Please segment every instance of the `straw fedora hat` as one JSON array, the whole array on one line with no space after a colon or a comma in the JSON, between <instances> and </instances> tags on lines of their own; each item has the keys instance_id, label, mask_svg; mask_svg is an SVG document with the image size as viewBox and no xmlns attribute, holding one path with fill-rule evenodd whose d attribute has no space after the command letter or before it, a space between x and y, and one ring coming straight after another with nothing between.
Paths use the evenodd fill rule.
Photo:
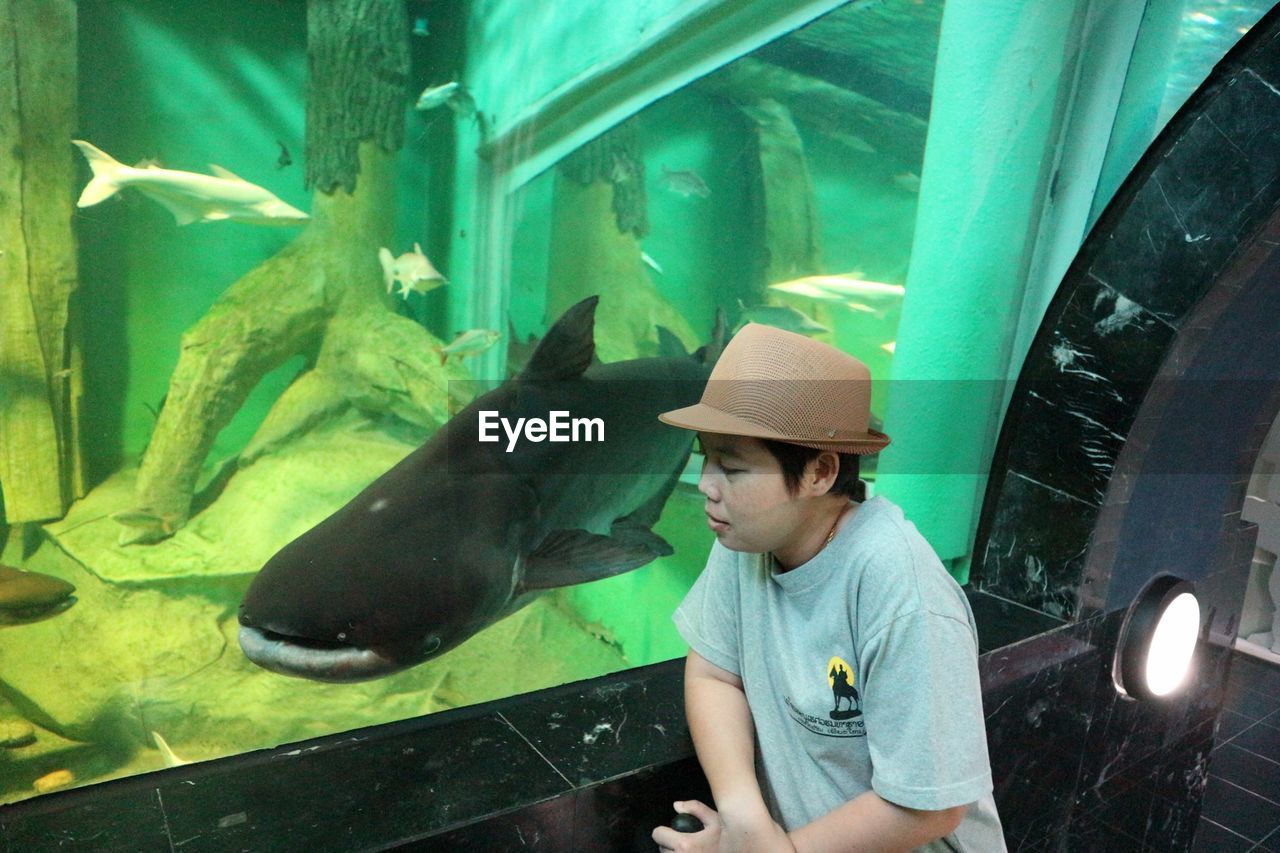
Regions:
<instances>
[{"instance_id":1,"label":"straw fedora hat","mask_svg":"<svg viewBox=\"0 0 1280 853\"><path fill-rule=\"evenodd\" d=\"M658 415L663 423L690 430L770 439L823 450L862 455L877 453L891 441L887 435L869 428L871 387L870 370L859 360L835 348L795 333L750 322L733 337L719 358L698 404Z\"/></svg>"}]
</instances>

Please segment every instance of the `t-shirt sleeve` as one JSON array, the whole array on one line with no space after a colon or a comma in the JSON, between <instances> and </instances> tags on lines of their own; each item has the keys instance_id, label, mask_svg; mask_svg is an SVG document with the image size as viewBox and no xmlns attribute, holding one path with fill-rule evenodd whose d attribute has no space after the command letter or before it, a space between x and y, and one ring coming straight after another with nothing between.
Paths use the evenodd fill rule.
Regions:
<instances>
[{"instance_id":1,"label":"t-shirt sleeve","mask_svg":"<svg viewBox=\"0 0 1280 853\"><path fill-rule=\"evenodd\" d=\"M969 622L927 611L917 611L896 618L868 640L863 652L865 671L863 709L872 766L872 788L884 799L907 808L937 810L973 803L992 790L975 641Z\"/></svg>"},{"instance_id":2,"label":"t-shirt sleeve","mask_svg":"<svg viewBox=\"0 0 1280 853\"><path fill-rule=\"evenodd\" d=\"M713 546L705 568L672 616L678 631L690 648L714 665L735 675L741 675L739 651L740 647L740 619L739 580L733 553L716 542Z\"/></svg>"}]
</instances>

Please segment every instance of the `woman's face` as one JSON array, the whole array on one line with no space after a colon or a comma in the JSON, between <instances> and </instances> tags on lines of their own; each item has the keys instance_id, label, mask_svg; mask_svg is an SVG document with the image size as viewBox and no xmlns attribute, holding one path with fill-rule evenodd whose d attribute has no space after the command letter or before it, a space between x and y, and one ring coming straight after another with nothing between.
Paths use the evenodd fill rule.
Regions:
<instances>
[{"instance_id":1,"label":"woman's face","mask_svg":"<svg viewBox=\"0 0 1280 853\"><path fill-rule=\"evenodd\" d=\"M705 459L698 488L705 498L704 509L710 527L722 545L731 550L752 553L776 552L785 548L803 526L800 498L788 494L780 465L760 440L754 438L699 432L698 436Z\"/></svg>"}]
</instances>

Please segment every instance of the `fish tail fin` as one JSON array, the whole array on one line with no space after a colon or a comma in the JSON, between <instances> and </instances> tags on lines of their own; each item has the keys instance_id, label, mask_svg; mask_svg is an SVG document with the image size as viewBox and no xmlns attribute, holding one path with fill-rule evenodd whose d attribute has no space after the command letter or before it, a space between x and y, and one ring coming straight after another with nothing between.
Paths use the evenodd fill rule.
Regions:
<instances>
[{"instance_id":1,"label":"fish tail fin","mask_svg":"<svg viewBox=\"0 0 1280 853\"><path fill-rule=\"evenodd\" d=\"M116 193L120 188L118 173L123 166L119 161L87 142L80 140L73 140L73 144L78 147L85 157L93 173L93 177L82 193L77 203L77 207L86 207L98 204Z\"/></svg>"},{"instance_id":2,"label":"fish tail fin","mask_svg":"<svg viewBox=\"0 0 1280 853\"><path fill-rule=\"evenodd\" d=\"M190 762L178 757L159 733L152 729L151 734L158 750L162 753L165 768L169 768L189 764Z\"/></svg>"},{"instance_id":3,"label":"fish tail fin","mask_svg":"<svg viewBox=\"0 0 1280 853\"><path fill-rule=\"evenodd\" d=\"M394 281L395 283L394 266L394 259L390 251L383 246L379 251L379 259L383 272L384 282L388 293L392 292Z\"/></svg>"}]
</instances>

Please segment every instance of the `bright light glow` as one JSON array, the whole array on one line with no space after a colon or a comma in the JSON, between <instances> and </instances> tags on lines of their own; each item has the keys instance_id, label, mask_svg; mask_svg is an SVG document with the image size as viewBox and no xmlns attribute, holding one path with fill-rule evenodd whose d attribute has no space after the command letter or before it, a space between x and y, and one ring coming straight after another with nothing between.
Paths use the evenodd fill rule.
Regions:
<instances>
[{"instance_id":1,"label":"bright light glow","mask_svg":"<svg viewBox=\"0 0 1280 853\"><path fill-rule=\"evenodd\" d=\"M1165 696L1179 687L1187 674L1198 635L1200 616L1198 601L1193 594L1185 592L1176 596L1160 617L1153 634L1145 669L1148 688L1155 696Z\"/></svg>"}]
</instances>

